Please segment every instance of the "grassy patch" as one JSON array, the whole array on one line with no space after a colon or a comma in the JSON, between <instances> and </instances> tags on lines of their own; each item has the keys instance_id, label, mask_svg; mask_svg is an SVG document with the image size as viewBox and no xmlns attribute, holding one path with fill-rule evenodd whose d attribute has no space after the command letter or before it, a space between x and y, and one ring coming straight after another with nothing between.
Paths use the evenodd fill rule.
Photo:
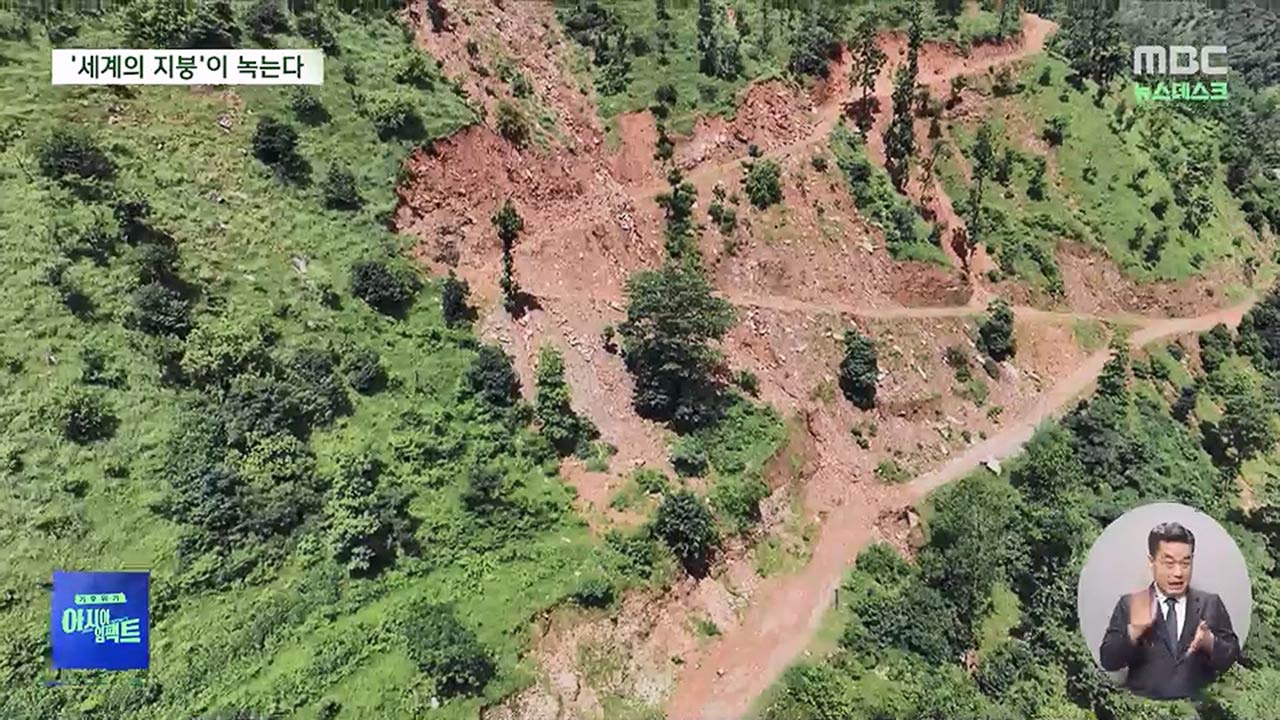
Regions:
<instances>
[{"instance_id":1,"label":"grassy patch","mask_svg":"<svg viewBox=\"0 0 1280 720\"><path fill-rule=\"evenodd\" d=\"M1020 602L1016 594L1002 582L992 587L990 611L982 621L978 633L978 651L980 655L986 652L999 643L1009 637L1011 632L1018 624L1021 612Z\"/></svg>"},{"instance_id":2,"label":"grassy patch","mask_svg":"<svg viewBox=\"0 0 1280 720\"><path fill-rule=\"evenodd\" d=\"M1085 351L1092 352L1105 347L1110 337L1110 331L1104 323L1096 320L1081 319L1074 322L1072 328L1073 335L1078 345Z\"/></svg>"}]
</instances>

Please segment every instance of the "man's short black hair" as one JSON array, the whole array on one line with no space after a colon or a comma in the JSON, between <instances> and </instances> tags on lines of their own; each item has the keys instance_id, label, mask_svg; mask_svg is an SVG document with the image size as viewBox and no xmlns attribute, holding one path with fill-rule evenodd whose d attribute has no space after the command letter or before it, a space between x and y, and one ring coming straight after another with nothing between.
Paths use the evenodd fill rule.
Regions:
<instances>
[{"instance_id":1,"label":"man's short black hair","mask_svg":"<svg viewBox=\"0 0 1280 720\"><path fill-rule=\"evenodd\" d=\"M1161 542L1183 543L1190 545L1193 553L1195 548L1195 536L1191 531L1179 523L1175 522L1157 524L1148 535L1149 556L1154 557Z\"/></svg>"}]
</instances>

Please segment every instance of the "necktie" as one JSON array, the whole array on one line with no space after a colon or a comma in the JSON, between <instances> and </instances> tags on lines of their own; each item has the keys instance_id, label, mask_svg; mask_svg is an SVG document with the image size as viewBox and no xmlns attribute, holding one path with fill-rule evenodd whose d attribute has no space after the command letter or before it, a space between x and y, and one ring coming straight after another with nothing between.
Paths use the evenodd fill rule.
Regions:
<instances>
[{"instance_id":1,"label":"necktie","mask_svg":"<svg viewBox=\"0 0 1280 720\"><path fill-rule=\"evenodd\" d=\"M1165 602L1167 609L1165 616L1165 623L1168 636L1169 646L1176 651L1178 645L1179 637L1177 624L1178 622L1176 605L1177 601L1173 598L1167 598Z\"/></svg>"}]
</instances>

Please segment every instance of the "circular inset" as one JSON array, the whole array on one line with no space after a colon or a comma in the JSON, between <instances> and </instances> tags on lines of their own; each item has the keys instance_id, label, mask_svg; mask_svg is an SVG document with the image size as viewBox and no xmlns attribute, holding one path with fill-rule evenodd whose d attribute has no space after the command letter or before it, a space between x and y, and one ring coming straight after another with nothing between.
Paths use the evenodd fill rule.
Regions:
<instances>
[{"instance_id":1,"label":"circular inset","mask_svg":"<svg viewBox=\"0 0 1280 720\"><path fill-rule=\"evenodd\" d=\"M1159 503L1136 507L1111 523L1092 545L1079 579L1077 608L1081 632L1096 661L1119 684L1142 696L1164 699L1188 697L1213 680L1239 659L1239 652L1248 633L1252 607L1250 580L1243 555L1226 530L1208 515L1182 504Z\"/></svg>"}]
</instances>

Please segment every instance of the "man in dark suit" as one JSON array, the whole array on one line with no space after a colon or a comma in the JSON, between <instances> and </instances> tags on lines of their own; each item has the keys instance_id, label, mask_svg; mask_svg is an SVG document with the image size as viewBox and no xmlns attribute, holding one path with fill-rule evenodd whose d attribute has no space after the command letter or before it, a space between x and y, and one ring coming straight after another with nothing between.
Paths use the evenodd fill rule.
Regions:
<instances>
[{"instance_id":1,"label":"man in dark suit","mask_svg":"<svg viewBox=\"0 0 1280 720\"><path fill-rule=\"evenodd\" d=\"M1148 554L1153 581L1150 586L1120 598L1116 605L1100 649L1101 666L1110 672L1128 668L1126 687L1137 694L1156 699L1189 698L1231 666L1239 657L1239 643L1226 608L1218 595L1190 588L1195 539L1190 531L1178 523L1162 523L1150 531L1148 538Z\"/></svg>"}]
</instances>

